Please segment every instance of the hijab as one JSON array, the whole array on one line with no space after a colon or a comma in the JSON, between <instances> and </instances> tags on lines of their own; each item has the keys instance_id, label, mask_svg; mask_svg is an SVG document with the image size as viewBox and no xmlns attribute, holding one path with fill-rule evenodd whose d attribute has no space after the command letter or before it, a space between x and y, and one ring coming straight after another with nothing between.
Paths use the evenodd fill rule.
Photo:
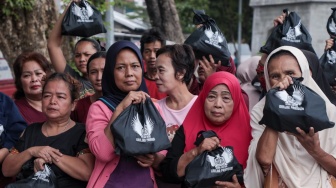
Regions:
<instances>
[{"instance_id":1,"label":"hijab","mask_svg":"<svg viewBox=\"0 0 336 188\"><path fill-rule=\"evenodd\" d=\"M306 150L294 136L284 133L279 133L278 141L273 163L275 167L285 184L289 187L323 188L327 187L327 180L328 174L315 160ZM263 187L264 176L260 166L256 158L256 151L258 142L265 128L265 125L258 125L263 115L263 110L265 103L265 97L261 101L256 104L251 113L252 139L249 149L249 157L247 162L247 166L244 177L246 187ZM336 107L331 103L323 92L319 87L311 76L307 59L301 50L294 47L287 46L283 46L274 50L268 57L266 61L264 70L267 90L271 89L267 67L271 56L282 50L290 52L297 60L301 69L303 79L302 84L310 88L323 98L326 104L327 114L331 122L336 122ZM320 146L324 151L336 157L336 141L335 137L336 133L336 127L323 130L319 132Z\"/></svg>"},{"instance_id":2,"label":"hijab","mask_svg":"<svg viewBox=\"0 0 336 188\"><path fill-rule=\"evenodd\" d=\"M99 99L113 111L126 96L127 96L128 92L124 92L119 89L116 85L114 75L114 71L116 63L116 60L117 56L121 50L125 49L129 49L133 51L136 55L138 58L141 65L143 71L143 66L142 57L139 49L133 42L127 41L119 41L117 42L116 42L108 49L106 57L106 61L105 66L102 77L102 86L103 96ZM144 74L143 73L141 84L137 91L143 91L148 93L147 88L145 84L144 78Z\"/></svg>"},{"instance_id":3,"label":"hijab","mask_svg":"<svg viewBox=\"0 0 336 188\"><path fill-rule=\"evenodd\" d=\"M202 130L212 130L216 132L221 141L221 146L233 146L235 156L245 168L248 155L248 148L251 138L250 118L247 107L246 107L238 80L233 74L227 72L221 71L211 74L206 80L203 88L187 115L183 123L185 138L185 146L184 153L195 147L193 144L196 139L197 133ZM220 84L225 84L228 88L231 94L234 103L233 110L231 117L221 125L215 125L207 119L204 110L204 104L209 92L216 86Z\"/></svg>"},{"instance_id":4,"label":"hijab","mask_svg":"<svg viewBox=\"0 0 336 188\"><path fill-rule=\"evenodd\" d=\"M237 77L240 81L241 88L247 93L249 101L249 111L251 111L253 106L259 101L260 95L260 91L254 86L252 84L253 79L256 77L256 69L261 58L261 56L254 56L242 62L237 69L236 77L237 75Z\"/></svg>"},{"instance_id":5,"label":"hijab","mask_svg":"<svg viewBox=\"0 0 336 188\"><path fill-rule=\"evenodd\" d=\"M323 70L320 64L317 55L309 51L300 49L306 57L308 61L310 69L312 73L312 77L320 88L328 98L332 104L336 105L336 97L332 90L331 89L327 79L324 75Z\"/></svg>"}]
</instances>

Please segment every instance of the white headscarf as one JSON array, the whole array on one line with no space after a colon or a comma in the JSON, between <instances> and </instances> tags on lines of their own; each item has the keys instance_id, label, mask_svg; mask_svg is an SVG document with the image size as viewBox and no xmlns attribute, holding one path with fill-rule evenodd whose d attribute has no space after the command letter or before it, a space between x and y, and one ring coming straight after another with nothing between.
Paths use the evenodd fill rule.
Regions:
<instances>
[{"instance_id":1,"label":"white headscarf","mask_svg":"<svg viewBox=\"0 0 336 188\"><path fill-rule=\"evenodd\" d=\"M327 180L328 174L315 160L306 150L295 137L284 133L279 133L279 136L275 155L273 162L279 174L286 185L291 188L297 187L314 188L325 188L329 187ZM249 188L263 187L264 177L260 166L256 158L256 150L258 142L266 126L257 124L261 119L263 115L263 110L265 103L265 96L261 101L256 104L251 113L252 140L249 147L249 156L244 176L245 186ZM265 64L264 69L267 90L271 89L267 67L271 56L276 53L283 50L292 53L296 58L301 69L303 80L302 84L310 88L322 97L326 104L327 114L331 122L336 122L336 108L328 99L312 78L310 74L309 65L307 60L302 51L294 47L288 46L283 46L274 50L268 57ZM336 155L336 127L323 130L319 132L320 145L323 150L335 157Z\"/></svg>"}]
</instances>

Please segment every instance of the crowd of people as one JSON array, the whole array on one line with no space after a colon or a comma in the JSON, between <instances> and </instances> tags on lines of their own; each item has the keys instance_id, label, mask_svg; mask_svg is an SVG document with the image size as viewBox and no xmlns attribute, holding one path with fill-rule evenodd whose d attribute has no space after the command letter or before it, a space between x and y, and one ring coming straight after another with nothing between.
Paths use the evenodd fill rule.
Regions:
<instances>
[{"instance_id":1,"label":"crowd of people","mask_svg":"<svg viewBox=\"0 0 336 188\"><path fill-rule=\"evenodd\" d=\"M49 36L48 47L50 61L38 52L24 52L18 56L13 65L15 77L16 92L12 99L0 92L0 145L0 161L2 168L0 187L28 178L38 171L43 171L47 164L55 174L58 187L125 188L141 187L146 188L185 187L186 166L205 151L211 151L222 146L230 146L234 148L234 155L244 170L244 182L239 182L237 176L233 175L230 181L214 181L213 187L237 188L244 187L300 187L323 188L336 187L336 127L316 132L312 127L306 132L297 127L297 133L279 132L266 125L258 124L263 116L267 92L273 88L285 91L293 82L292 78L303 78L302 84L308 87L324 100L329 121L336 123L336 96L324 75L315 53L292 46L281 46L275 49L269 54L256 55L236 66L232 58L228 59L230 66L224 66L216 62L212 55L198 59L193 48L186 44L165 45L165 36L155 28L145 32L140 41L140 49L131 41L116 41L105 53L97 41L91 38L82 38L75 45L74 60L77 71L70 67L67 63L62 51L61 23L64 17L64 12L55 25ZM112 124L130 105L143 103L150 99L165 122L167 136L172 146L166 150L133 156L117 155L115 137L111 129ZM216 137L206 138L195 147L195 140L199 132L211 130L217 133ZM282 24L286 15L281 15L274 20L274 25ZM332 47L334 40L326 40L326 50Z\"/></svg>"}]
</instances>

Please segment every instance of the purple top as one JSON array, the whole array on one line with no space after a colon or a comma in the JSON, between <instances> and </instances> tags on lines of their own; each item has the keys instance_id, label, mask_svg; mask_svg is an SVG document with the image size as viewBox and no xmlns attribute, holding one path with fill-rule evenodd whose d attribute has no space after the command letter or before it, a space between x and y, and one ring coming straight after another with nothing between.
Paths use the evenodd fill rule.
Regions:
<instances>
[{"instance_id":1,"label":"purple top","mask_svg":"<svg viewBox=\"0 0 336 188\"><path fill-rule=\"evenodd\" d=\"M152 188L154 187L154 183L150 175L150 169L148 168L141 167L137 162L135 158L122 156L117 166L113 172L110 176L104 188L130 188L139 187L140 184L142 188Z\"/></svg>"}]
</instances>

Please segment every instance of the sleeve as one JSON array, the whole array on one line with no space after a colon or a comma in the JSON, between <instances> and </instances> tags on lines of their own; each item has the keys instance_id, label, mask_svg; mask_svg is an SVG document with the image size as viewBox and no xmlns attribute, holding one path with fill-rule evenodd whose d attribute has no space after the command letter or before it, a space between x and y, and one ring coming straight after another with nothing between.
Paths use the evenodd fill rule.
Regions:
<instances>
[{"instance_id":1,"label":"sleeve","mask_svg":"<svg viewBox=\"0 0 336 188\"><path fill-rule=\"evenodd\" d=\"M110 161L114 158L116 157L115 150L112 145L110 141L105 134L104 130L106 126L108 126L109 121L112 116L112 113L109 108L100 101L97 101L90 106L86 122L86 129L89 146L89 147L91 151L95 156L98 160L106 162Z\"/></svg>"},{"instance_id":2,"label":"sleeve","mask_svg":"<svg viewBox=\"0 0 336 188\"><path fill-rule=\"evenodd\" d=\"M64 73L68 73L69 74L74 78L78 80L81 80L82 78L79 73L74 70L68 63L65 68Z\"/></svg>"},{"instance_id":3,"label":"sleeve","mask_svg":"<svg viewBox=\"0 0 336 188\"><path fill-rule=\"evenodd\" d=\"M76 149L76 153L77 153L83 150L84 149L90 148L89 147L87 143L85 143L85 139L86 133L84 130L83 133L82 133L78 142L77 148ZM83 126L85 125L80 125Z\"/></svg>"},{"instance_id":4,"label":"sleeve","mask_svg":"<svg viewBox=\"0 0 336 188\"><path fill-rule=\"evenodd\" d=\"M160 165L160 169L162 173L163 177L167 182L174 183L181 183L183 180L183 178L178 177L177 172L177 168L178 162L181 156L183 155L185 146L185 137L184 133L183 124L176 132L176 133L172 141L172 146L168 150L168 152L165 159L164 159Z\"/></svg>"},{"instance_id":5,"label":"sleeve","mask_svg":"<svg viewBox=\"0 0 336 188\"><path fill-rule=\"evenodd\" d=\"M3 133L1 134L1 138L3 145L2 147L9 149L11 149L15 144L18 140L20 136L23 131L27 126L27 124L21 115L18 109L14 103L11 98L6 98L7 102L7 106L6 104L4 108L7 112L6 115L1 117L2 121L3 120L7 119L5 124L3 125L4 127Z\"/></svg>"}]
</instances>

